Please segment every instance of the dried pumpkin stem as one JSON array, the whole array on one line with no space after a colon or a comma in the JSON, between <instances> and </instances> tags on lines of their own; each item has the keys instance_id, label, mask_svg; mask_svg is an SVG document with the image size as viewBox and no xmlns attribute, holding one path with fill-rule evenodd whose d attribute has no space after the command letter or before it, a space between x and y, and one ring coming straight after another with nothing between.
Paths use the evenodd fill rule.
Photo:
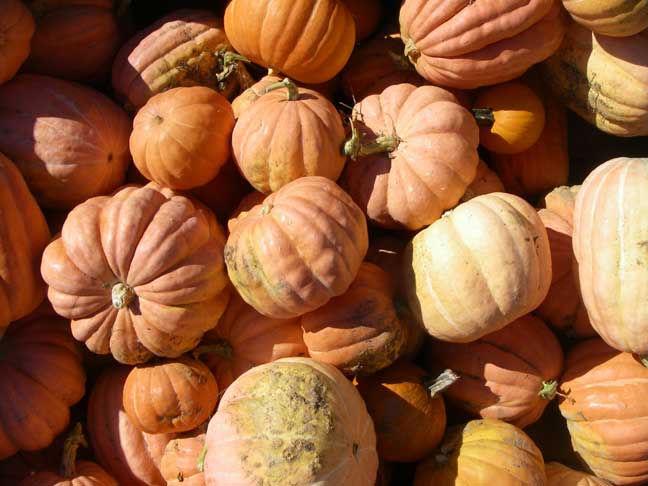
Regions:
<instances>
[{"instance_id":1,"label":"dried pumpkin stem","mask_svg":"<svg viewBox=\"0 0 648 486\"><path fill-rule=\"evenodd\" d=\"M204 463L208 449L207 445L205 445L202 450L198 457L197 462L197 469L200 473L204 472Z\"/></svg>"},{"instance_id":2,"label":"dried pumpkin stem","mask_svg":"<svg viewBox=\"0 0 648 486\"><path fill-rule=\"evenodd\" d=\"M112 287L112 302L113 306L117 309L122 309L128 306L136 295L134 291L129 285L119 282Z\"/></svg>"},{"instance_id":3,"label":"dried pumpkin stem","mask_svg":"<svg viewBox=\"0 0 648 486\"><path fill-rule=\"evenodd\" d=\"M431 377L424 377L423 382L424 386L428 389L432 398L433 398L439 393L444 391L457 381L460 377L453 371L449 369L445 369L437 378Z\"/></svg>"},{"instance_id":4,"label":"dried pumpkin stem","mask_svg":"<svg viewBox=\"0 0 648 486\"><path fill-rule=\"evenodd\" d=\"M288 92L288 101L296 101L299 97L299 92L298 88L290 78L285 78L281 81L276 83L271 84L264 89L264 94L279 89L286 88Z\"/></svg>"},{"instance_id":5,"label":"dried pumpkin stem","mask_svg":"<svg viewBox=\"0 0 648 486\"><path fill-rule=\"evenodd\" d=\"M76 476L76 461L78 448L81 446L88 447L88 443L83 434L81 423L77 423L66 439L64 444L62 464L62 476L67 479L70 479Z\"/></svg>"},{"instance_id":6,"label":"dried pumpkin stem","mask_svg":"<svg viewBox=\"0 0 648 486\"><path fill-rule=\"evenodd\" d=\"M542 388L538 394L541 397L549 401L554 399L558 392L558 382L555 380L548 381L544 381Z\"/></svg>"},{"instance_id":7,"label":"dried pumpkin stem","mask_svg":"<svg viewBox=\"0 0 648 486\"><path fill-rule=\"evenodd\" d=\"M493 111L491 108L475 108L471 110L476 121L479 126L491 127L495 124L495 119Z\"/></svg>"},{"instance_id":8,"label":"dried pumpkin stem","mask_svg":"<svg viewBox=\"0 0 648 486\"><path fill-rule=\"evenodd\" d=\"M414 57L419 55L420 53L413 40L409 39L410 40L407 40L405 44L404 55L411 59L411 57Z\"/></svg>"},{"instance_id":9,"label":"dried pumpkin stem","mask_svg":"<svg viewBox=\"0 0 648 486\"><path fill-rule=\"evenodd\" d=\"M215 354L223 358L228 359L232 359L234 354L234 350L229 342L225 340L219 340L211 344L207 344L199 346L192 352L193 358L198 359L207 354Z\"/></svg>"}]
</instances>

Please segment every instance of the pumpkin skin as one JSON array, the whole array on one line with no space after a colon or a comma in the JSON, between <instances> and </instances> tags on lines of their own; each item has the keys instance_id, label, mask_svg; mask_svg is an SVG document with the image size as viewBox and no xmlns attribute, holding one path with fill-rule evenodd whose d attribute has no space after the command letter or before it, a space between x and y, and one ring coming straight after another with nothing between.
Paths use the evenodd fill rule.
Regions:
<instances>
[{"instance_id":1,"label":"pumpkin skin","mask_svg":"<svg viewBox=\"0 0 648 486\"><path fill-rule=\"evenodd\" d=\"M648 286L646 282L646 268L648 264L648 226L645 221L648 210L648 197L645 192L648 182L648 158L616 158L602 164L587 176L577 196L574 212L573 249L577 261L581 294L593 328L611 346L619 350L648 356Z\"/></svg>"},{"instance_id":2,"label":"pumpkin skin","mask_svg":"<svg viewBox=\"0 0 648 486\"><path fill-rule=\"evenodd\" d=\"M648 437L645 425L648 406L645 399L648 386L648 369L633 355L616 351L597 338L585 341L577 345L568 353L560 390L566 396L560 403L560 410L567 423L573 448L580 457L597 476L616 485L641 484L648 480Z\"/></svg>"},{"instance_id":3,"label":"pumpkin skin","mask_svg":"<svg viewBox=\"0 0 648 486\"><path fill-rule=\"evenodd\" d=\"M563 0L563 4L573 20L591 31L602 35L616 37L625 37L634 35L648 28L648 3L644 0L634 0L627 2L616 0L607 0L603 2L568 0Z\"/></svg>"},{"instance_id":4,"label":"pumpkin skin","mask_svg":"<svg viewBox=\"0 0 648 486\"><path fill-rule=\"evenodd\" d=\"M475 176L478 160L479 131L476 122L468 111L459 104L456 97L446 90L431 86L416 87L407 83L387 87L380 95L371 95L355 106L352 115L359 133L364 134L361 141L376 142L382 147L382 153L364 156L361 148L357 158L347 165L340 182L366 214L370 222L381 227L393 229L402 228L414 230L427 226L439 218L444 210L455 206Z\"/></svg>"},{"instance_id":5,"label":"pumpkin skin","mask_svg":"<svg viewBox=\"0 0 648 486\"><path fill-rule=\"evenodd\" d=\"M45 306L29 316L12 324L7 330L0 342L0 376L4 377L0 383L0 391L5 398L0 409L0 459L6 458L21 450L33 451L47 447L67 428L70 418L70 407L80 401L85 392L85 376L80 353L70 333L66 322L56 316Z\"/></svg>"},{"instance_id":6,"label":"pumpkin skin","mask_svg":"<svg viewBox=\"0 0 648 486\"><path fill-rule=\"evenodd\" d=\"M547 233L535 209L519 197L504 193L490 193L463 203L414 237L406 249L404 260L405 270L404 283L410 309L418 322L422 323L430 335L444 341L464 343L474 341L503 327L538 307L547 295L551 281L551 257ZM452 284L448 285L447 275L453 275Z\"/></svg>"},{"instance_id":7,"label":"pumpkin skin","mask_svg":"<svg viewBox=\"0 0 648 486\"><path fill-rule=\"evenodd\" d=\"M20 75L0 88L0 150L14 161L40 205L47 208L64 209L71 208L91 197L109 193L122 184L130 158L128 143L131 127L131 123L126 113L103 94L78 84L40 75Z\"/></svg>"},{"instance_id":8,"label":"pumpkin skin","mask_svg":"<svg viewBox=\"0 0 648 486\"><path fill-rule=\"evenodd\" d=\"M334 181L338 179L347 160L341 149L345 140L345 133L341 118L333 104L327 99L315 91L296 87L293 83L288 89L276 89L261 96L240 115L232 133L232 143L234 159L245 178L257 190L265 194L275 192L288 183L301 177L312 176L326 177ZM267 130L274 126L277 130Z\"/></svg>"},{"instance_id":9,"label":"pumpkin skin","mask_svg":"<svg viewBox=\"0 0 648 486\"><path fill-rule=\"evenodd\" d=\"M354 20L355 24L356 42L359 42L370 37L377 28L380 22L382 14L382 5L380 0L342 0L350 12Z\"/></svg>"},{"instance_id":10,"label":"pumpkin skin","mask_svg":"<svg viewBox=\"0 0 648 486\"><path fill-rule=\"evenodd\" d=\"M161 460L161 465L160 469L163 476L167 482L165 486L205 486L205 482L204 473L198 469L198 464L199 458L203 450L206 435L203 432L198 434L192 434L187 437L181 437L171 440L167 445Z\"/></svg>"},{"instance_id":11,"label":"pumpkin skin","mask_svg":"<svg viewBox=\"0 0 648 486\"><path fill-rule=\"evenodd\" d=\"M545 465L545 469L548 481L547 486L613 486L609 482L591 475L575 470L556 462L550 462Z\"/></svg>"},{"instance_id":12,"label":"pumpkin skin","mask_svg":"<svg viewBox=\"0 0 648 486\"><path fill-rule=\"evenodd\" d=\"M561 375L563 364L563 353L559 342L546 325L536 317L525 315L500 330L487 335L472 343L460 344L431 341L427 348L427 369L434 373L450 368L461 377L443 393L449 402L473 415L506 421L520 428L524 428L539 419L556 390L556 381Z\"/></svg>"},{"instance_id":13,"label":"pumpkin skin","mask_svg":"<svg viewBox=\"0 0 648 486\"><path fill-rule=\"evenodd\" d=\"M513 0L503 2L487 1L475 6L468 2L441 2L430 0L404 0L400 10L400 22L401 36L405 45L405 51L421 76L436 85L467 89L496 84L511 80L523 74L529 67L542 61L554 53L560 45L565 33L565 22L560 3L554 0L536 0L521 6Z\"/></svg>"},{"instance_id":14,"label":"pumpkin skin","mask_svg":"<svg viewBox=\"0 0 648 486\"><path fill-rule=\"evenodd\" d=\"M461 202L465 202L478 196L495 192L505 192L504 186L498 175L488 167L484 161L480 159L477 168L477 173L472 183L468 187L464 195L461 199Z\"/></svg>"},{"instance_id":15,"label":"pumpkin skin","mask_svg":"<svg viewBox=\"0 0 648 486\"><path fill-rule=\"evenodd\" d=\"M12 322L28 315L45 299L45 288L39 270L41 255L50 238L50 233L44 216L29 190L22 176L16 167L10 160L0 153L0 331Z\"/></svg>"},{"instance_id":16,"label":"pumpkin skin","mask_svg":"<svg viewBox=\"0 0 648 486\"><path fill-rule=\"evenodd\" d=\"M293 484L319 486L374 486L378 465L374 427L361 396L352 384L333 366L307 358L285 358L253 369L237 379L224 394L217 412L209 423L206 441L205 477L207 486L251 486L259 484Z\"/></svg>"},{"instance_id":17,"label":"pumpkin skin","mask_svg":"<svg viewBox=\"0 0 648 486\"><path fill-rule=\"evenodd\" d=\"M137 114L133 123L133 131L130 137L130 148L133 160L138 169L146 178L163 186L176 190L186 190L202 186L217 176L221 168L229 160L231 135L234 127L234 119L230 104L223 96L210 88L197 86L175 88L153 96Z\"/></svg>"},{"instance_id":18,"label":"pumpkin skin","mask_svg":"<svg viewBox=\"0 0 648 486\"><path fill-rule=\"evenodd\" d=\"M344 293L355 278L368 248L368 232L365 218L361 210L337 184L324 177L310 176L295 180L265 199L263 203L242 214L236 219L229 222L230 233L225 248L225 260L230 280L245 301L263 315L276 318L290 318L299 316L321 307L334 297ZM299 241L299 252L295 248L295 241Z\"/></svg>"},{"instance_id":19,"label":"pumpkin skin","mask_svg":"<svg viewBox=\"0 0 648 486\"><path fill-rule=\"evenodd\" d=\"M230 220L236 220L241 214L250 210L256 206L263 203L266 197L266 195L257 191L253 191L243 197L238 205L232 212L230 216Z\"/></svg>"},{"instance_id":20,"label":"pumpkin skin","mask_svg":"<svg viewBox=\"0 0 648 486\"><path fill-rule=\"evenodd\" d=\"M547 482L542 454L533 442L523 431L512 425L502 421L491 419L470 421L466 425L450 429L440 448L440 453L418 465L413 486L443 486L460 485L483 486L494 484L501 486L546 486Z\"/></svg>"},{"instance_id":21,"label":"pumpkin skin","mask_svg":"<svg viewBox=\"0 0 648 486\"><path fill-rule=\"evenodd\" d=\"M153 355L173 358L193 349L207 330L215 326L227 303L229 292L222 256L225 237L212 212L192 200L151 183L145 187L126 186L112 196L93 198L74 208L64 223L61 236L49 244L43 255L41 273L49 286L48 297L58 314L72 320L72 334L96 354L113 354L117 361L128 364L144 363Z\"/></svg>"},{"instance_id":22,"label":"pumpkin skin","mask_svg":"<svg viewBox=\"0 0 648 486\"><path fill-rule=\"evenodd\" d=\"M0 85L13 78L27 58L30 51L31 40L35 30L35 22L30 12L20 0L2 0L0 3L0 35L3 39L0 43Z\"/></svg>"},{"instance_id":23,"label":"pumpkin skin","mask_svg":"<svg viewBox=\"0 0 648 486\"><path fill-rule=\"evenodd\" d=\"M76 466L76 475L72 478L66 478L56 473L50 472L41 472L27 478L20 482L18 486L118 486L118 483L98 465L89 461L79 461Z\"/></svg>"},{"instance_id":24,"label":"pumpkin skin","mask_svg":"<svg viewBox=\"0 0 648 486\"><path fill-rule=\"evenodd\" d=\"M160 363L136 366L130 372L125 383L123 393L123 406L131 422L141 431L154 434L189 431L206 421L215 409L218 395L218 386L214 377L207 366L201 362L187 357L181 357L174 360L166 360Z\"/></svg>"},{"instance_id":25,"label":"pumpkin skin","mask_svg":"<svg viewBox=\"0 0 648 486\"><path fill-rule=\"evenodd\" d=\"M542 65L543 78L562 103L571 109L582 118L606 133L623 137L648 135L648 50L644 48L648 42L648 29L631 37L616 38L597 35L571 21L564 42L559 50Z\"/></svg>"}]
</instances>

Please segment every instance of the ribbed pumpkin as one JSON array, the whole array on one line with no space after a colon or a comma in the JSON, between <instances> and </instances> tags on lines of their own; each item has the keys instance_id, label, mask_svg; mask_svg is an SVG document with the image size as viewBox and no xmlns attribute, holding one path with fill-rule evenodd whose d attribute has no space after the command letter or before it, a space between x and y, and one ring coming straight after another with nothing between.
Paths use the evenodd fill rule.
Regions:
<instances>
[{"instance_id":1,"label":"ribbed pumpkin","mask_svg":"<svg viewBox=\"0 0 648 486\"><path fill-rule=\"evenodd\" d=\"M394 304L395 289L389 274L374 264L363 262L354 281L345 293L332 299L325 305L316 310L302 316L301 323L304 333L304 341L312 358L334 365L349 376L369 375L392 364L401 356L407 337L407 329L398 317Z\"/></svg>"},{"instance_id":2,"label":"ribbed pumpkin","mask_svg":"<svg viewBox=\"0 0 648 486\"><path fill-rule=\"evenodd\" d=\"M611 483L604 480L580 471L575 470L556 462L550 462L545 465L545 469L547 476L547 486L612 486Z\"/></svg>"},{"instance_id":3,"label":"ribbed pumpkin","mask_svg":"<svg viewBox=\"0 0 648 486\"><path fill-rule=\"evenodd\" d=\"M619 350L648 356L648 226L646 217L648 213L648 158L617 158L604 163L587 176L577 196L574 213L573 247L578 266L581 295L593 328L609 345Z\"/></svg>"},{"instance_id":4,"label":"ribbed pumpkin","mask_svg":"<svg viewBox=\"0 0 648 486\"><path fill-rule=\"evenodd\" d=\"M293 180L307 176L323 176L335 181L341 174L346 158L342 151L345 135L341 119L334 105L327 99L315 91L299 88L287 78L281 82L264 87L266 93L245 110L238 119L232 135L233 156L243 175L255 189L266 194L274 192Z\"/></svg>"},{"instance_id":5,"label":"ribbed pumpkin","mask_svg":"<svg viewBox=\"0 0 648 486\"><path fill-rule=\"evenodd\" d=\"M553 0L535 0L522 4L512 0L503 1L487 0L476 5L470 2L459 2L428 0L404 0L400 10L400 25L405 51L421 76L437 85L461 88L472 88L500 83L516 78L533 65L547 58L559 47L565 33L565 24L560 2Z\"/></svg>"},{"instance_id":6,"label":"ribbed pumpkin","mask_svg":"<svg viewBox=\"0 0 648 486\"><path fill-rule=\"evenodd\" d=\"M262 314L273 318L288 318L300 316L325 304L333 297L344 294L355 278L368 247L368 232L365 218L361 210L341 188L327 178L312 176L295 180L267 198L263 202L229 223L230 234L225 247L225 260L230 279L244 300Z\"/></svg>"},{"instance_id":7,"label":"ribbed pumpkin","mask_svg":"<svg viewBox=\"0 0 648 486\"><path fill-rule=\"evenodd\" d=\"M160 469L162 475L167 482L165 486L205 486L205 480L201 462L205 459L202 456L205 443L205 433L188 433L187 435L172 440L168 443L162 456Z\"/></svg>"},{"instance_id":8,"label":"ribbed pumpkin","mask_svg":"<svg viewBox=\"0 0 648 486\"><path fill-rule=\"evenodd\" d=\"M497 174L489 168L484 161L480 159L477 168L477 172L473 182L469 185L461 199L461 202L465 202L478 196L488 194L494 192L503 192L505 191L503 183Z\"/></svg>"},{"instance_id":9,"label":"ribbed pumpkin","mask_svg":"<svg viewBox=\"0 0 648 486\"><path fill-rule=\"evenodd\" d=\"M496 485L501 486L546 486L547 482L542 454L533 442L523 431L512 425L502 421L491 419L471 421L464 425L449 430L437 454L419 465L416 471L414 486L442 486L459 485L482 486Z\"/></svg>"},{"instance_id":10,"label":"ribbed pumpkin","mask_svg":"<svg viewBox=\"0 0 648 486\"><path fill-rule=\"evenodd\" d=\"M212 212L192 200L151 183L145 187L126 186L111 197L106 196L90 199L73 210L65 221L61 235L46 247L40 271L49 286L48 296L58 314L72 320L72 333L92 351L99 354L111 353L120 362L131 364L145 362L152 356L176 357L196 346L205 331L215 326L227 303L229 292L222 256L225 237Z\"/></svg>"},{"instance_id":11,"label":"ribbed pumpkin","mask_svg":"<svg viewBox=\"0 0 648 486\"><path fill-rule=\"evenodd\" d=\"M458 342L470 342L496 331L538 307L547 295L551 281L551 258L547 233L535 209L519 197L503 193L490 193L461 204L438 221L416 235L408 246L404 257L405 273L404 282L410 309L431 335L443 341Z\"/></svg>"},{"instance_id":12,"label":"ribbed pumpkin","mask_svg":"<svg viewBox=\"0 0 648 486\"><path fill-rule=\"evenodd\" d=\"M455 206L475 176L478 159L479 130L471 114L459 104L456 97L446 90L431 86L416 87L407 83L387 87L380 95L371 95L355 106L352 113L357 133L344 147L353 160L348 163L340 183L365 212L371 222L382 227L415 230L430 224L439 218L443 211Z\"/></svg>"},{"instance_id":13,"label":"ribbed pumpkin","mask_svg":"<svg viewBox=\"0 0 648 486\"><path fill-rule=\"evenodd\" d=\"M555 395L563 365L563 353L559 342L547 326L540 319L527 315L516 320L500 330L487 335L472 343L460 344L431 341L427 348L427 368L433 374L449 368L459 375L460 379L445 392L446 399L454 405L474 415L502 420L523 428L539 419L548 403Z\"/></svg>"},{"instance_id":14,"label":"ribbed pumpkin","mask_svg":"<svg viewBox=\"0 0 648 486\"><path fill-rule=\"evenodd\" d=\"M603 131L618 136L627 137L648 135L648 51L645 47L648 43L648 29L631 37L617 38L598 35L571 21L563 45L553 56L543 63L543 75L545 82L554 92L560 101L584 119Z\"/></svg>"},{"instance_id":15,"label":"ribbed pumpkin","mask_svg":"<svg viewBox=\"0 0 648 486\"><path fill-rule=\"evenodd\" d=\"M590 0L563 0L563 5L570 14L573 20L595 33L615 37L625 37L634 35L648 28L648 3L644 0L633 0L629 1L615 0L594 1Z\"/></svg>"},{"instance_id":16,"label":"ribbed pumpkin","mask_svg":"<svg viewBox=\"0 0 648 486\"><path fill-rule=\"evenodd\" d=\"M194 352L209 368L215 377L219 388L222 392L243 373L256 366L287 357L308 356L308 351L303 341L303 333L298 318L284 319L276 319L263 316L247 304L237 295L233 295L217 326L206 333L201 344Z\"/></svg>"},{"instance_id":17,"label":"ribbed pumpkin","mask_svg":"<svg viewBox=\"0 0 648 486\"><path fill-rule=\"evenodd\" d=\"M21 450L37 450L47 447L68 426L70 418L70 407L80 401L85 392L85 376L80 353L69 331L67 322L57 317L45 306L29 316L12 324L0 341L0 392L3 398L0 410L0 458L4 459Z\"/></svg>"},{"instance_id":18,"label":"ribbed pumpkin","mask_svg":"<svg viewBox=\"0 0 648 486\"><path fill-rule=\"evenodd\" d=\"M138 169L146 178L163 186L177 190L188 190L204 185L214 178L229 158L231 134L234 127L234 119L231 107L226 98L210 88L197 86L195 87L178 87L153 96L138 112L133 123L133 131L130 137L130 149L134 162Z\"/></svg>"},{"instance_id":19,"label":"ribbed pumpkin","mask_svg":"<svg viewBox=\"0 0 648 486\"><path fill-rule=\"evenodd\" d=\"M354 20L355 24L356 42L359 42L371 36L378 26L380 22L382 14L382 5L380 0L341 0L348 8Z\"/></svg>"},{"instance_id":20,"label":"ribbed pumpkin","mask_svg":"<svg viewBox=\"0 0 648 486\"><path fill-rule=\"evenodd\" d=\"M40 276L39 270L41 255L50 238L50 233L43 214L31 194L24 180L16 167L10 160L0 153L0 332L11 322L26 316L36 308L45 299L45 287Z\"/></svg>"},{"instance_id":21,"label":"ribbed pumpkin","mask_svg":"<svg viewBox=\"0 0 648 486\"><path fill-rule=\"evenodd\" d=\"M329 80L342 70L350 56L355 42L355 23L351 13L342 0L232 0L227 7L224 20L227 36L236 50L253 62L280 72L293 79L306 83L319 83Z\"/></svg>"},{"instance_id":22,"label":"ribbed pumpkin","mask_svg":"<svg viewBox=\"0 0 648 486\"><path fill-rule=\"evenodd\" d=\"M14 77L17 72L28 56L30 51L30 43L35 30L35 22L30 12L20 0L0 0L0 35L2 39L0 42L0 85Z\"/></svg>"},{"instance_id":23,"label":"ribbed pumpkin","mask_svg":"<svg viewBox=\"0 0 648 486\"><path fill-rule=\"evenodd\" d=\"M374 486L378 464L374 427L361 396L352 384L333 366L307 358L285 358L253 369L237 379L227 390L221 401L217 412L211 420L207 431L205 469L206 484L213 486L255 486L259 484L291 484L309 486Z\"/></svg>"},{"instance_id":24,"label":"ribbed pumpkin","mask_svg":"<svg viewBox=\"0 0 648 486\"><path fill-rule=\"evenodd\" d=\"M648 392L648 369L633 355L616 351L599 339L591 339L575 346L568 354L560 391L567 396L560 402L560 411L567 422L573 447L579 456L596 475L616 485L644 484L648 479L648 403L646 399Z\"/></svg>"},{"instance_id":25,"label":"ribbed pumpkin","mask_svg":"<svg viewBox=\"0 0 648 486\"><path fill-rule=\"evenodd\" d=\"M128 147L131 123L126 113L101 93L77 84L45 76L31 75L20 75L0 88L0 151L12 159L22 173L31 191L41 206L60 209L73 207L91 197L111 192L123 183L130 158Z\"/></svg>"}]
</instances>

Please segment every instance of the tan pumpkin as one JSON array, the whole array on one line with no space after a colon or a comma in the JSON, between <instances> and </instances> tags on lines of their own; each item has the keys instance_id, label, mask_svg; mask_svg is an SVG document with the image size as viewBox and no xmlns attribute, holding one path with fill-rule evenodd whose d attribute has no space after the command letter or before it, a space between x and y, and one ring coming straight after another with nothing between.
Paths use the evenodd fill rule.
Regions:
<instances>
[{"instance_id":1,"label":"tan pumpkin","mask_svg":"<svg viewBox=\"0 0 648 486\"><path fill-rule=\"evenodd\" d=\"M450 92L433 86L416 87L409 84L398 84L387 88L379 95L371 95L355 106L352 115L357 130L344 148L353 160L348 163L340 183L365 212L370 222L385 228L403 228L414 230L427 226L439 218L444 210L455 206L475 176L478 160L479 131L476 123L469 111L462 107Z\"/></svg>"},{"instance_id":2,"label":"tan pumpkin","mask_svg":"<svg viewBox=\"0 0 648 486\"><path fill-rule=\"evenodd\" d=\"M365 39L371 36L377 28L380 22L382 14L382 4L380 0L342 0L349 10L354 20L355 24L356 42L360 42Z\"/></svg>"},{"instance_id":3,"label":"tan pumpkin","mask_svg":"<svg viewBox=\"0 0 648 486\"><path fill-rule=\"evenodd\" d=\"M645 219L648 212L648 158L616 158L602 164L587 176L577 196L574 212L573 248L578 265L581 294L593 328L610 345L616 349L648 356L648 286L646 282L646 269L648 265L648 226Z\"/></svg>"},{"instance_id":4,"label":"tan pumpkin","mask_svg":"<svg viewBox=\"0 0 648 486\"><path fill-rule=\"evenodd\" d=\"M461 200L461 202L465 202L475 197L494 192L505 192L504 185L499 177L484 161L480 159L477 168L477 173L472 183L468 187Z\"/></svg>"},{"instance_id":5,"label":"tan pumpkin","mask_svg":"<svg viewBox=\"0 0 648 486\"><path fill-rule=\"evenodd\" d=\"M92 351L99 354L111 354L120 362L131 364L146 362L151 356L176 357L196 347L205 331L215 326L227 303L229 291L223 260L224 235L212 212L192 200L151 183L145 187L127 186L110 197L106 196L90 199L73 210L64 223L61 236L49 244L43 256L41 272L49 286L48 297L58 314L72 320L72 333Z\"/></svg>"},{"instance_id":6,"label":"tan pumpkin","mask_svg":"<svg viewBox=\"0 0 648 486\"><path fill-rule=\"evenodd\" d=\"M547 295L551 281L551 258L547 233L535 209L519 197L504 193L490 193L463 203L414 237L406 250L404 259L405 273L404 283L410 308L416 319L424 325L428 333L440 340L454 342L470 342L496 331L538 307Z\"/></svg>"},{"instance_id":7,"label":"tan pumpkin","mask_svg":"<svg viewBox=\"0 0 648 486\"><path fill-rule=\"evenodd\" d=\"M41 206L60 209L70 208L94 196L110 193L123 183L130 158L128 139L131 129L131 122L126 113L104 95L92 89L73 83L45 76L31 75L19 75L11 81L0 87L0 151L12 159L22 173L31 191Z\"/></svg>"},{"instance_id":8,"label":"tan pumpkin","mask_svg":"<svg viewBox=\"0 0 648 486\"><path fill-rule=\"evenodd\" d=\"M570 14L573 20L595 33L615 37L625 37L634 35L648 28L648 3L644 0L633 0L629 1L613 0L596 1L588 0L583 1L573 0L563 0L564 7Z\"/></svg>"},{"instance_id":9,"label":"tan pumpkin","mask_svg":"<svg viewBox=\"0 0 648 486\"><path fill-rule=\"evenodd\" d=\"M29 55L30 49L30 43L35 30L35 22L30 12L20 0L2 0L0 3L0 36L2 39L0 42L0 85L13 78Z\"/></svg>"},{"instance_id":10,"label":"tan pumpkin","mask_svg":"<svg viewBox=\"0 0 648 486\"><path fill-rule=\"evenodd\" d=\"M168 443L162 456L160 469L162 475L166 481L166 486L205 486L205 482L203 470L205 436L205 432L195 432L172 440Z\"/></svg>"},{"instance_id":11,"label":"tan pumpkin","mask_svg":"<svg viewBox=\"0 0 648 486\"><path fill-rule=\"evenodd\" d=\"M368 247L368 232L365 218L361 210L339 186L327 178L313 176L297 179L266 198L263 202L229 223L230 234L225 247L225 260L230 280L245 301L263 315L276 318L297 317L322 306L332 298L345 292L355 278Z\"/></svg>"},{"instance_id":12,"label":"tan pumpkin","mask_svg":"<svg viewBox=\"0 0 648 486\"><path fill-rule=\"evenodd\" d=\"M545 465L545 469L547 476L547 486L613 486L609 482L586 473L572 469L566 466L556 462L550 462Z\"/></svg>"}]
</instances>

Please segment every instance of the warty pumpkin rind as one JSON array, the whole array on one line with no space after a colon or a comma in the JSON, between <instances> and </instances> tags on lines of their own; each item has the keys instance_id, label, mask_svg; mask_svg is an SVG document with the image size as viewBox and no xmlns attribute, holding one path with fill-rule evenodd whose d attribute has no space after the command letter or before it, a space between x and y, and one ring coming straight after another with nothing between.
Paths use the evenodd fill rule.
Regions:
<instances>
[{"instance_id":1,"label":"warty pumpkin rind","mask_svg":"<svg viewBox=\"0 0 648 486\"><path fill-rule=\"evenodd\" d=\"M0 85L14 77L17 72L28 56L30 51L30 43L35 30L35 22L30 12L20 0L2 0L0 3L0 37L3 39L0 42Z\"/></svg>"},{"instance_id":2,"label":"warty pumpkin rind","mask_svg":"<svg viewBox=\"0 0 648 486\"><path fill-rule=\"evenodd\" d=\"M584 0L562 0L564 7L570 14L573 20L595 33L615 37L625 37L634 35L648 28L648 2L644 0L606 0L600 1Z\"/></svg>"},{"instance_id":3,"label":"warty pumpkin rind","mask_svg":"<svg viewBox=\"0 0 648 486\"><path fill-rule=\"evenodd\" d=\"M544 465L547 476L547 486L612 486L610 483L604 480L580 471L575 470L556 462L551 462Z\"/></svg>"}]
</instances>

